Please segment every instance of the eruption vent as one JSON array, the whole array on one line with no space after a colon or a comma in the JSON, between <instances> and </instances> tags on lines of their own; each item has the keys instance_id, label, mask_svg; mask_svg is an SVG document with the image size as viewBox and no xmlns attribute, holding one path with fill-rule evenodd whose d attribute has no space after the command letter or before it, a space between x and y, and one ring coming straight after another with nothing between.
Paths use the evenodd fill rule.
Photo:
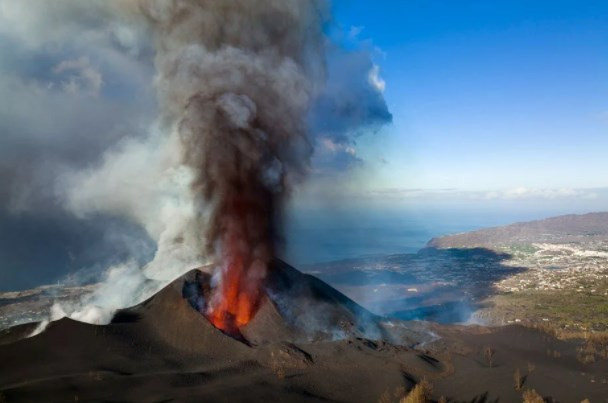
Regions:
<instances>
[{"instance_id":1,"label":"eruption vent","mask_svg":"<svg viewBox=\"0 0 608 403\"><path fill-rule=\"evenodd\" d=\"M305 174L312 150L307 137L306 118L323 73L323 38L324 4L316 1L286 0L249 1L245 0L216 1L156 0L137 3L156 31L157 48L158 88L166 122L177 130L183 148L183 161L195 174L191 189L198 204L198 224L202 252L215 258L216 266L211 295L201 309L214 326L233 334L249 322L259 305L265 276L279 240L281 209L291 184Z\"/></svg>"}]
</instances>

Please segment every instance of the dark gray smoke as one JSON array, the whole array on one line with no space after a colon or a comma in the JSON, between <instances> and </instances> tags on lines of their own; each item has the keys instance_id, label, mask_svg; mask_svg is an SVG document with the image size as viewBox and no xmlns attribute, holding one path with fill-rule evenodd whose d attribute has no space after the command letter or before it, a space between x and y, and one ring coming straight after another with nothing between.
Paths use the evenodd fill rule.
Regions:
<instances>
[{"instance_id":1,"label":"dark gray smoke","mask_svg":"<svg viewBox=\"0 0 608 403\"><path fill-rule=\"evenodd\" d=\"M226 294L235 274L237 295L244 293L255 302L244 310L254 311L256 296L268 262L280 248L282 209L294 186L306 177L360 163L354 139L365 128L376 128L392 119L382 96L383 84L367 51L343 51L323 33L331 22L327 1L275 0L252 1L244 0L92 0L22 1L0 0L0 42L5 34L37 57L49 58L49 49L62 49L48 65L37 63L36 90L60 100L66 97L94 114L96 102L111 105L136 103L138 95L149 98L147 91L139 91L150 49L154 49L156 74L154 81L160 115L155 123L148 121L138 135L105 136L97 130L69 130L79 135L76 156L90 155L80 164L57 162L63 168L46 180L42 169L33 174L31 181L21 181L19 195L34 195L28 204L29 211L42 210L49 196L64 212L104 227L104 216L142 227L142 238L157 245L152 258L141 268L144 276L165 282L198 265L216 261L218 295ZM135 289L136 281L130 281L129 302L98 295L86 302L114 308L146 298ZM118 264L108 270L107 280L120 284L121 272L136 280L137 261L131 255L127 265ZM117 116L133 116L126 108L123 114L103 112L102 124L110 122ZM20 198L11 193L10 197L21 211ZM32 183L45 183L48 190L28 185ZM57 119L73 121L64 114L56 113ZM87 242L87 247L96 249L96 242ZM147 98L141 102L154 104Z\"/></svg>"},{"instance_id":2,"label":"dark gray smoke","mask_svg":"<svg viewBox=\"0 0 608 403\"><path fill-rule=\"evenodd\" d=\"M207 309L220 322L246 323L255 311L268 263L274 256L280 233L281 210L291 185L307 173L312 149L308 135L307 116L323 79L324 59L324 40L322 32L326 5L321 1L288 0L255 2L234 0L229 2L207 1L173 1L141 2L140 8L151 23L157 36L157 83L165 120L176 125L182 148L182 162L194 172L191 188L196 210L202 252L217 262L218 283L214 297Z\"/></svg>"}]
</instances>

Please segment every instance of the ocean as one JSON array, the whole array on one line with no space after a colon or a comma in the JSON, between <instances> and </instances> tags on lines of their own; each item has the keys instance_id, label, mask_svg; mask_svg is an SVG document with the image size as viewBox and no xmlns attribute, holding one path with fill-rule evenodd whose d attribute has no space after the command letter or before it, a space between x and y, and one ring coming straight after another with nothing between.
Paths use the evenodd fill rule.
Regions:
<instances>
[{"instance_id":1,"label":"ocean","mask_svg":"<svg viewBox=\"0 0 608 403\"><path fill-rule=\"evenodd\" d=\"M424 247L430 239L444 235L465 232L487 227L507 225L519 221L527 221L544 218L550 215L538 212L522 211L490 211L480 212L445 210L439 211L372 211L316 210L291 212L286 220L285 245L282 255L283 259L296 266L347 259L352 259L391 254L414 253Z\"/></svg>"}]
</instances>

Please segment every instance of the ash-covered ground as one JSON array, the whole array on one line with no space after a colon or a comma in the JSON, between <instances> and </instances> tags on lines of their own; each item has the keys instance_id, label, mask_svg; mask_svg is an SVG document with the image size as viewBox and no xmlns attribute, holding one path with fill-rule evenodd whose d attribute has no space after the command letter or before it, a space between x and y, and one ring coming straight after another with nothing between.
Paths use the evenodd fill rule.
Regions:
<instances>
[{"instance_id":1,"label":"ash-covered ground","mask_svg":"<svg viewBox=\"0 0 608 403\"><path fill-rule=\"evenodd\" d=\"M581 360L579 344L558 339L544 331L513 325L493 329L475 326L447 326L424 322L390 321L369 312L319 279L302 273L282 262L276 262L266 282L264 299L252 321L240 329L237 337L213 326L194 301L209 296L204 292L210 275L196 269L176 280L145 302L117 312L109 325L92 325L65 318L51 323L42 333L27 338L34 325L17 326L0 332L0 397L5 401L210 401L224 402L276 401L397 402L425 384L425 401L518 401L526 391L534 390L547 401L579 401L588 398L595 402L605 402L607 360L601 358L599 343L585 345L586 356L594 355L594 360Z\"/></svg>"}]
</instances>

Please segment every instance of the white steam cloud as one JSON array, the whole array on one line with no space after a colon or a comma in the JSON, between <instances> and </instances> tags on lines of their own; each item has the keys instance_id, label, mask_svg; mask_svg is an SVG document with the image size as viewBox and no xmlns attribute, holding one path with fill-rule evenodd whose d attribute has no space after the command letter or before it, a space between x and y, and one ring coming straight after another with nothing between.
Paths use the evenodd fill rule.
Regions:
<instances>
[{"instance_id":1,"label":"white steam cloud","mask_svg":"<svg viewBox=\"0 0 608 403\"><path fill-rule=\"evenodd\" d=\"M238 0L222 1L157 0L143 1L87 1L63 0L52 2L33 0L18 2L0 0L0 36L21 41L24 48L48 54L50 44L69 43L69 51L49 65L50 75L67 94L77 93L101 98L115 96L112 76L107 77L102 63L81 50L96 48L124 71L133 72L134 66L144 66L152 48L156 73L154 82L161 113L144 135L122 137L98 153L103 156L85 167L66 164L53 188L64 209L82 219L103 215L117 217L139 225L157 246L153 258L142 266L132 258L108 268L100 287L76 306L54 307L51 320L65 315L92 323L107 323L115 310L140 302L186 271L225 256L226 233L236 234L239 244L247 244L247 269L257 281L263 277L264 266L274 255L280 233L281 208L291 188L309 173L314 144L332 145L323 158L323 169L348 167L351 160L357 161L352 137L366 127L376 128L392 119L382 96L385 85L378 68L364 51L348 52L339 49L325 38L322 27L330 21L326 1L275 0L253 1ZM232 220L236 211L242 214L238 225Z\"/></svg>"}]
</instances>

